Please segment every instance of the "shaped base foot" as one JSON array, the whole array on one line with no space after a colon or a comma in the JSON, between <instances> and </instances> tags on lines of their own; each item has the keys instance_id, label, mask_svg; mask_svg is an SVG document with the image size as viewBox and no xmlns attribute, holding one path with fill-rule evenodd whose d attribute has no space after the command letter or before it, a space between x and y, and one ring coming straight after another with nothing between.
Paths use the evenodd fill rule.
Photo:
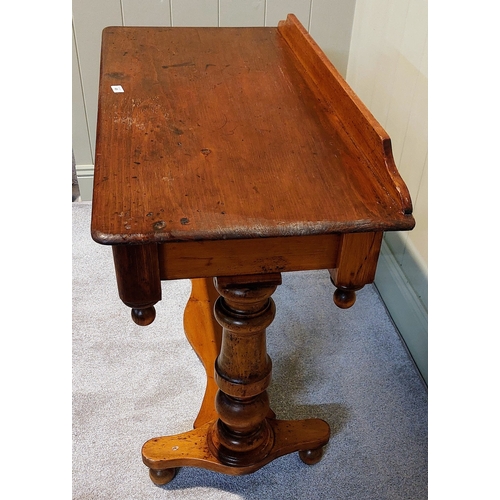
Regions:
<instances>
[{"instance_id":1,"label":"shaped base foot","mask_svg":"<svg viewBox=\"0 0 500 500\"><path fill-rule=\"evenodd\" d=\"M163 469L155 470L150 468L149 473L150 478L155 485L161 486L169 483L175 476L177 472L177 468L172 468L168 469Z\"/></svg>"},{"instance_id":2,"label":"shaped base foot","mask_svg":"<svg viewBox=\"0 0 500 500\"><path fill-rule=\"evenodd\" d=\"M211 430L217 421L212 421L196 429L177 435L153 438L144 444L142 450L142 457L144 464L150 468L150 476L153 482L158 485L166 484L174 478L176 468L184 466L197 467L230 475L242 475L254 472L278 457L298 451L302 460L309 465L316 463L321 459L323 446L327 445L330 435L330 427L325 421L318 419L311 419L295 421L268 419L273 441L270 445L267 455L255 462L242 466L227 465L211 450L215 447L209 442Z\"/></svg>"}]
</instances>

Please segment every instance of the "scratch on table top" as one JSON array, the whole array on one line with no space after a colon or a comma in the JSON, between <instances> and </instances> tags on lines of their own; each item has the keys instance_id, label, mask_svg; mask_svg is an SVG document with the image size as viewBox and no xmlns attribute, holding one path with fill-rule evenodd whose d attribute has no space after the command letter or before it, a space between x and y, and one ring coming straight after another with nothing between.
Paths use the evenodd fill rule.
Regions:
<instances>
[{"instance_id":1,"label":"scratch on table top","mask_svg":"<svg viewBox=\"0 0 500 500\"><path fill-rule=\"evenodd\" d=\"M121 123L126 125L129 130L133 125L137 128L141 130L145 130L146 126L142 122L137 120L136 118L126 117L123 118L115 117L113 121L113 123Z\"/></svg>"},{"instance_id":2,"label":"scratch on table top","mask_svg":"<svg viewBox=\"0 0 500 500\"><path fill-rule=\"evenodd\" d=\"M289 79L285 74L281 66L278 66L279 69L283 77L284 82L286 83L289 90L293 91L293 87Z\"/></svg>"}]
</instances>

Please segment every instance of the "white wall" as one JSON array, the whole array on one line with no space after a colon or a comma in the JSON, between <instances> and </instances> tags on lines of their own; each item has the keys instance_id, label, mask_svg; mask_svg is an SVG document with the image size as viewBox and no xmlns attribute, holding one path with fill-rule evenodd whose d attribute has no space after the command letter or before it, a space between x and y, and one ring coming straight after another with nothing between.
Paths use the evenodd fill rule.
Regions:
<instances>
[{"instance_id":1,"label":"white wall","mask_svg":"<svg viewBox=\"0 0 500 500\"><path fill-rule=\"evenodd\" d=\"M428 169L427 146L427 26L428 0L357 0L356 4L346 80L391 137L395 162L411 193L417 227L411 232L386 234L384 249L377 273L376 283L384 299L423 375L427 379L427 295L428 243L428 190L427 183Z\"/></svg>"},{"instance_id":2,"label":"white wall","mask_svg":"<svg viewBox=\"0 0 500 500\"><path fill-rule=\"evenodd\" d=\"M355 1L351 0L73 0L73 146L83 200L91 200L95 140L101 33L103 28L110 25L121 26L157 25L162 26L274 26L289 13L294 13L344 76L346 72Z\"/></svg>"}]
</instances>

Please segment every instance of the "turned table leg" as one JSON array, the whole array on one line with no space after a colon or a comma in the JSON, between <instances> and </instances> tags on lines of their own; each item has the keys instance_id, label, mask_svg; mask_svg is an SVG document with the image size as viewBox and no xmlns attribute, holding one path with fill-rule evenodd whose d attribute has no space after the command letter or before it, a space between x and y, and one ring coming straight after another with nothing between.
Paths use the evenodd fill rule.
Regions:
<instances>
[{"instance_id":1,"label":"turned table leg","mask_svg":"<svg viewBox=\"0 0 500 500\"><path fill-rule=\"evenodd\" d=\"M161 298L161 285L158 258L158 249L156 243L147 245L114 245L112 248L119 296L124 303L131 308L131 315L134 322L141 326L149 325L154 321L156 314L154 306Z\"/></svg>"},{"instance_id":2,"label":"turned table leg","mask_svg":"<svg viewBox=\"0 0 500 500\"><path fill-rule=\"evenodd\" d=\"M166 484L175 476L175 468L182 466L194 466L233 475L239 475L254 472L279 456L298 451L301 459L308 464L314 464L321 459L323 446L327 445L330 435L330 429L327 423L319 419L292 421L277 420L270 409L266 388L270 384L272 363L267 353L265 332L275 316L275 305L270 296L281 282L280 274L257 276L221 277L214 280L220 296L215 303L215 317L222 328L221 350L215 364L215 379L219 389L214 402L218 417L188 432L177 435L154 438L145 443L142 450L143 461L150 469L150 476L155 484Z\"/></svg>"},{"instance_id":3,"label":"turned table leg","mask_svg":"<svg viewBox=\"0 0 500 500\"><path fill-rule=\"evenodd\" d=\"M215 317L223 329L221 352L215 365L216 381L219 388L216 398L216 408L219 418L211 429L209 443L212 452L226 465L244 466L253 464L263 460L269 453L274 443L273 431L266 418L270 408L266 389L270 382L272 365L266 349L266 329L273 321L275 314L275 303L270 297L281 282L281 275L265 276L266 282L242 284L243 278L216 278L216 287L221 296L215 304Z\"/></svg>"},{"instance_id":4,"label":"turned table leg","mask_svg":"<svg viewBox=\"0 0 500 500\"><path fill-rule=\"evenodd\" d=\"M360 290L365 285L374 281L381 244L383 236L383 232L368 233L357 233L343 234L341 237L337 267L333 269L329 269L331 280L336 287L333 298L334 303L340 308L345 309L352 307L356 300L356 291Z\"/></svg>"}]
</instances>

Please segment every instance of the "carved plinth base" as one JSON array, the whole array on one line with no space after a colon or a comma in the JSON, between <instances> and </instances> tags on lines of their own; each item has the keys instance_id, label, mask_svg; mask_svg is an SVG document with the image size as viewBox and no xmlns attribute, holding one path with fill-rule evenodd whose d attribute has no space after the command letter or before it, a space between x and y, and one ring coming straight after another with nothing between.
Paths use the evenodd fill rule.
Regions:
<instances>
[{"instance_id":1,"label":"carved plinth base","mask_svg":"<svg viewBox=\"0 0 500 500\"><path fill-rule=\"evenodd\" d=\"M271 296L281 281L281 274L216 278L212 283L207 280L193 280L192 294L186 308L184 322L187 337L200 358L207 372L207 387L200 412L195 422L195 429L178 435L154 438L145 443L142 450L143 461L150 469L150 477L155 484L162 485L172 480L178 467L192 466L232 475L241 475L253 472L280 456L297 451L303 462L310 465L319 461L330 436L330 427L324 420L314 419L294 421L277 420L269 404L267 389L271 379L272 363L266 348L266 329L275 317L275 306Z\"/></svg>"},{"instance_id":2,"label":"carved plinth base","mask_svg":"<svg viewBox=\"0 0 500 500\"><path fill-rule=\"evenodd\" d=\"M325 421L318 419L310 419L294 421L267 419L273 438L273 442L266 456L257 462L248 464L244 466L233 466L222 463L212 450L211 430L217 421L210 422L196 429L178 435L154 438L146 442L142 449L142 457L144 464L151 469L150 477L155 484L160 485L167 484L175 475L175 469L184 466L197 467L230 475L242 475L254 472L278 457L298 451L300 457L304 463L311 465L319 461L322 455L322 449L328 442L330 435L329 425Z\"/></svg>"}]
</instances>

